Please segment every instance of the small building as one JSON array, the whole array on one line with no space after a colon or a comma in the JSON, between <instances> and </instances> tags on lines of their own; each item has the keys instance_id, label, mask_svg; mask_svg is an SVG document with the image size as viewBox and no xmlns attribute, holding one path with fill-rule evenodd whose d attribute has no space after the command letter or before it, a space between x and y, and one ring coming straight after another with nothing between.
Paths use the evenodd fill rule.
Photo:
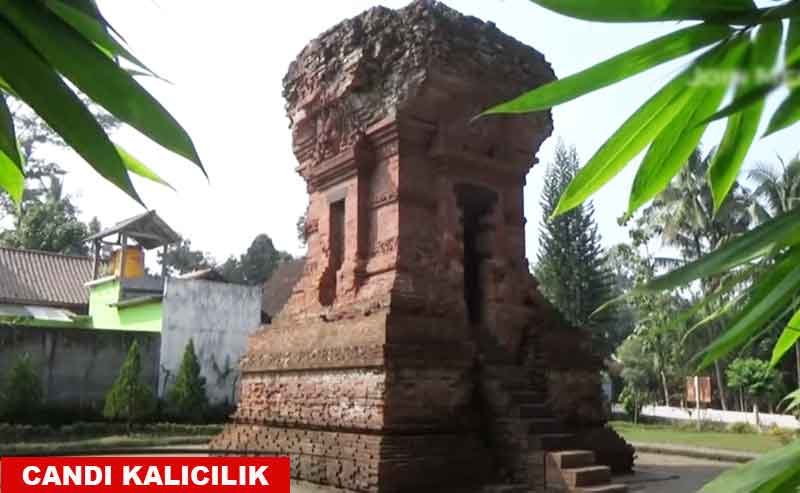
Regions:
<instances>
[{"instance_id":1,"label":"small building","mask_svg":"<svg viewBox=\"0 0 800 493\"><path fill-rule=\"evenodd\" d=\"M89 238L94 244L95 259L94 266L95 278L86 284L89 289L89 313L95 325L110 329L150 331L161 334L158 393L162 398L168 391L178 371L185 347L192 339L206 382L207 395L212 402L235 402L239 371L237 362L244 352L248 334L260 323L262 290L260 286L250 286L226 283L213 271L208 270L177 277L169 277L164 269L157 277L148 273L145 264L147 252L160 248L165 254L171 244L177 243L181 238L153 210L119 223ZM103 250L111 252L108 261L101 258Z\"/></svg>"},{"instance_id":2,"label":"small building","mask_svg":"<svg viewBox=\"0 0 800 493\"><path fill-rule=\"evenodd\" d=\"M121 222L89 238L94 247L94 257L78 257L48 253L0 248L0 375L4 374L19 354L28 353L41 371L46 399L85 405L98 403L110 387L133 340L138 340L142 353L143 377L161 397L166 395L179 369L185 347L192 339L206 382L207 393L212 403L235 402L239 374L238 361L244 352L248 335L261 321L262 287L226 283L215 271L205 271L172 278L164 271L155 276L148 271L145 260L151 251L160 248L164 252L181 238L153 210Z\"/></svg>"}]
</instances>

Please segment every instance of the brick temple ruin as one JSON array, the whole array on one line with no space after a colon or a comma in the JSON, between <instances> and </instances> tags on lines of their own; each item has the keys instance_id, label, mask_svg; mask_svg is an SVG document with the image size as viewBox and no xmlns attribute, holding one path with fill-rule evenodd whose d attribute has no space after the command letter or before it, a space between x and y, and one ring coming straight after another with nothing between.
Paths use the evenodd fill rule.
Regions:
<instances>
[{"instance_id":1,"label":"brick temple ruin","mask_svg":"<svg viewBox=\"0 0 800 493\"><path fill-rule=\"evenodd\" d=\"M398 11L378 7L339 24L310 43L291 66L283 84L299 172L306 181L310 198L307 218L308 256L303 273L283 311L252 337L242 363L241 400L232 422L212 444L215 449L270 452L291 456L292 478L328 488L362 492L523 492L559 488L569 491L625 492L625 487L609 484L610 468L623 470L631 467L633 451L607 427L599 374L603 362L591 353L589 335L567 326L538 292L525 255L523 188L539 147L553 130L550 113L471 120L481 110L556 78L542 54L499 31L493 24L462 15L435 1L419 0Z\"/></svg>"}]
</instances>

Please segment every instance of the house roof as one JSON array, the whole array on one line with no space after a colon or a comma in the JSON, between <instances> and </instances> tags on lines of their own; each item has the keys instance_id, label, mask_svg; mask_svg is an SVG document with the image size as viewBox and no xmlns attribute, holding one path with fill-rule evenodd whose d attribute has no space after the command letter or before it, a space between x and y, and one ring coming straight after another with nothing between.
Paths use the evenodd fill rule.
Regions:
<instances>
[{"instance_id":1,"label":"house roof","mask_svg":"<svg viewBox=\"0 0 800 493\"><path fill-rule=\"evenodd\" d=\"M154 248L179 242L181 237L173 230L158 216L153 209L144 213L122 221L113 226L91 236L86 240L97 240L117 234L123 233L130 238L134 239L143 247L148 250Z\"/></svg>"},{"instance_id":2,"label":"house roof","mask_svg":"<svg viewBox=\"0 0 800 493\"><path fill-rule=\"evenodd\" d=\"M30 250L13 249L0 247L0 302L10 304L21 304L66 307L88 306L89 293L84 283L91 281L93 276L93 261L92 257L75 256Z\"/></svg>"},{"instance_id":3,"label":"house roof","mask_svg":"<svg viewBox=\"0 0 800 493\"><path fill-rule=\"evenodd\" d=\"M262 307L262 311L267 313L270 317L274 317L283 307L286 303L291 295L304 270L306 258L299 258L286 261L279 265L270 278L265 282L263 290Z\"/></svg>"}]
</instances>

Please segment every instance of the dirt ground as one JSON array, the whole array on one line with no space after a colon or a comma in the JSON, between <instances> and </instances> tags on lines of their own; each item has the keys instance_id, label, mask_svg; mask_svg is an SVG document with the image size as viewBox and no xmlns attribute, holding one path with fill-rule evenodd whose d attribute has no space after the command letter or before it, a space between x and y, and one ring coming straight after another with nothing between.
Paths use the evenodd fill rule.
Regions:
<instances>
[{"instance_id":1,"label":"dirt ground","mask_svg":"<svg viewBox=\"0 0 800 493\"><path fill-rule=\"evenodd\" d=\"M628 484L631 493L693 493L699 491L702 486L709 482L726 470L736 466L735 464L702 459L697 459L677 456L650 454L638 454L635 468L636 473L632 475L615 477L613 482L624 482Z\"/></svg>"}]
</instances>

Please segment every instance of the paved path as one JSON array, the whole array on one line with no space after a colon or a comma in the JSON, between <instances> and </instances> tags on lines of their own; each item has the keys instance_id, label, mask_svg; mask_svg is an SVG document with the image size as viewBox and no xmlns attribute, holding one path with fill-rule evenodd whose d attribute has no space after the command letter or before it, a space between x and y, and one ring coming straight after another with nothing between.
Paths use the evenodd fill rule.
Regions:
<instances>
[{"instance_id":1,"label":"paved path","mask_svg":"<svg viewBox=\"0 0 800 493\"><path fill-rule=\"evenodd\" d=\"M613 482L624 482L629 484L630 493L695 493L705 484L709 482L726 470L736 466L737 464L717 461L676 456L638 453L634 475L614 477Z\"/></svg>"}]
</instances>

